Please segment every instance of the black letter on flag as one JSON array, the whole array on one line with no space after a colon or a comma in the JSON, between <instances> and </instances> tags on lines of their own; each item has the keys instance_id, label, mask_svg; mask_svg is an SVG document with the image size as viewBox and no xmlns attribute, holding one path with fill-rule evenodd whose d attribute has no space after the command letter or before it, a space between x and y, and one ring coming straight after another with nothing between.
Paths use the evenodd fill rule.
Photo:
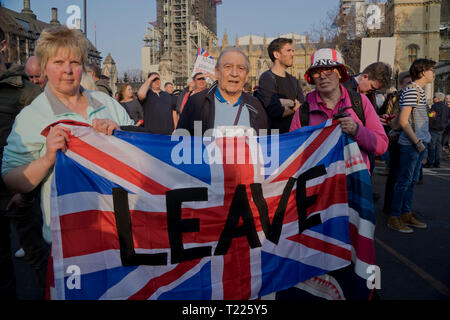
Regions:
<instances>
[{"instance_id":1,"label":"black letter on flag","mask_svg":"<svg viewBox=\"0 0 450 320\"><path fill-rule=\"evenodd\" d=\"M324 165L320 165L312 168L301 174L297 179L296 199L298 215L299 235L305 230L320 224L322 223L319 213L307 219L307 208L314 204L317 198L317 194L307 197L306 194L306 182L308 181L326 174L327 173Z\"/></svg>"},{"instance_id":2,"label":"black letter on flag","mask_svg":"<svg viewBox=\"0 0 450 320\"><path fill-rule=\"evenodd\" d=\"M210 246L192 248L188 249L184 249L182 239L182 233L191 232L198 232L200 228L199 219L181 219L181 203L189 201L207 201L208 199L207 188L185 188L168 191L166 193L167 221L169 239L171 250L171 263L174 264L189 260L192 260L211 255L212 247Z\"/></svg>"},{"instance_id":3,"label":"black letter on flag","mask_svg":"<svg viewBox=\"0 0 450 320\"><path fill-rule=\"evenodd\" d=\"M220 236L214 255L225 255L230 247L233 238L246 236L249 244L251 248L260 247L261 245L256 230L251 209L248 200L245 185L237 185L235 192L230 208L225 226ZM243 225L238 227L240 216L243 220Z\"/></svg>"},{"instance_id":4,"label":"black letter on flag","mask_svg":"<svg viewBox=\"0 0 450 320\"><path fill-rule=\"evenodd\" d=\"M133 241L130 213L128 203L128 192L120 188L113 188L112 192L113 198L114 211L119 239L121 260L123 266L148 265L167 265L167 253L147 254L136 254Z\"/></svg>"},{"instance_id":5,"label":"black letter on flag","mask_svg":"<svg viewBox=\"0 0 450 320\"><path fill-rule=\"evenodd\" d=\"M260 183L251 184L250 187L252 192L252 196L255 203L258 209L260 220L262 227L267 239L274 243L274 244L278 244L282 228L285 212L290 195L294 185L297 179L290 177L284 189L272 221L272 225L270 222L267 203L263 196L262 188Z\"/></svg>"}]
</instances>

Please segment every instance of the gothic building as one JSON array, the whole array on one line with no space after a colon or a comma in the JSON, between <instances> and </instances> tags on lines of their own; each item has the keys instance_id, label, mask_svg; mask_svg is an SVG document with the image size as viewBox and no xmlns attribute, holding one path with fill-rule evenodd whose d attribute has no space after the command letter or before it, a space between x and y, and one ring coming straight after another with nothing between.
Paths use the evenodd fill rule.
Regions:
<instances>
[{"instance_id":1,"label":"gothic building","mask_svg":"<svg viewBox=\"0 0 450 320\"><path fill-rule=\"evenodd\" d=\"M216 27L217 25L216 6L222 1L214 0L157 0L157 19L156 23L152 23L154 29L147 29L147 33L144 37L144 46L142 50L143 68L143 78L146 79L149 72L155 71L157 64L160 74L162 83L169 81L174 83L176 87L180 88L185 86L191 74L195 61L198 47L206 47L211 41L217 41Z\"/></svg>"},{"instance_id":2,"label":"gothic building","mask_svg":"<svg viewBox=\"0 0 450 320\"><path fill-rule=\"evenodd\" d=\"M38 19L31 9L30 0L23 0L24 6L22 12L17 12L1 6L1 1L0 4L0 28L4 31L8 45L6 52L6 60L9 62L14 62L18 64L24 64L28 58L34 54L36 42L43 30L54 25L60 25L57 15L57 8L52 8L52 19L49 24ZM99 51L88 40L88 63L95 63L100 65L102 58Z\"/></svg>"},{"instance_id":3,"label":"gothic building","mask_svg":"<svg viewBox=\"0 0 450 320\"><path fill-rule=\"evenodd\" d=\"M448 0L388 0L386 3L386 30L387 36L391 36L396 38L396 48L395 55L394 72L400 72L408 70L412 62L418 58L428 58L440 63L442 57L441 53L445 56L445 48L441 44L447 42L448 47L448 33L446 38L441 33L441 5L445 2L448 7ZM440 82L440 76L446 76L444 71L442 75L436 72L436 77L435 84L429 85L425 88L428 99L430 103L434 91L436 91L435 85Z\"/></svg>"},{"instance_id":4,"label":"gothic building","mask_svg":"<svg viewBox=\"0 0 450 320\"><path fill-rule=\"evenodd\" d=\"M109 52L103 63L102 74L103 75L107 76L109 79L109 85L113 92L113 93L117 92L118 73L117 70L115 62L112 57L110 53Z\"/></svg>"}]
</instances>

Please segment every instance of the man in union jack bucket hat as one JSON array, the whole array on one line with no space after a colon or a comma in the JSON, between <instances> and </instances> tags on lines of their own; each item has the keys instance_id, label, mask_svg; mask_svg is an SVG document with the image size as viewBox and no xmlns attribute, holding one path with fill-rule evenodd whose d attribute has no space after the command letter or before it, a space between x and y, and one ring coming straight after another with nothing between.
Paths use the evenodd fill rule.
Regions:
<instances>
[{"instance_id":1,"label":"man in union jack bucket hat","mask_svg":"<svg viewBox=\"0 0 450 320\"><path fill-rule=\"evenodd\" d=\"M305 80L310 84L315 84L310 74L312 70L319 68L336 67L340 74L340 83L348 81L350 77L344 64L344 60L341 53L334 49L328 48L324 48L316 51L312 54L311 59L311 65L304 75Z\"/></svg>"}]
</instances>

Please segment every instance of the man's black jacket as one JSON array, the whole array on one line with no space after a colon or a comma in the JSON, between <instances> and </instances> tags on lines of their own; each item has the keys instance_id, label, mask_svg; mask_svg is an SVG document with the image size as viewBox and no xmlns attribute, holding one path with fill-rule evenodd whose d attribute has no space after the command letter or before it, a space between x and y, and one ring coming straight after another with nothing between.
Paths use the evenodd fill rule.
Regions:
<instances>
[{"instance_id":1,"label":"man's black jacket","mask_svg":"<svg viewBox=\"0 0 450 320\"><path fill-rule=\"evenodd\" d=\"M7 138L9 135L16 117L19 112L25 107L29 105L42 91L40 87L30 82L24 71L24 67L16 64L6 64L7 69L4 73L0 74L0 167L2 161L3 149L6 144ZM2 179L0 179L0 193L6 190Z\"/></svg>"},{"instance_id":2,"label":"man's black jacket","mask_svg":"<svg viewBox=\"0 0 450 320\"><path fill-rule=\"evenodd\" d=\"M434 103L431 108L432 113L433 115L429 120L429 129L435 131L443 131L447 126L448 122L450 118L450 109L445 102L441 101L440 102Z\"/></svg>"}]
</instances>

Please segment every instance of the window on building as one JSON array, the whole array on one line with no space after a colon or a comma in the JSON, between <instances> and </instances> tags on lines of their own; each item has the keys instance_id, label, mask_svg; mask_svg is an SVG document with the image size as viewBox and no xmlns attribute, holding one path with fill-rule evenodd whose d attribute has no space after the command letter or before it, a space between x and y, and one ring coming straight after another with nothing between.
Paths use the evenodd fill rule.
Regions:
<instances>
[{"instance_id":1,"label":"window on building","mask_svg":"<svg viewBox=\"0 0 450 320\"><path fill-rule=\"evenodd\" d=\"M411 65L413 61L417 59L418 55L419 47L417 45L413 44L412 44L407 47L408 59L408 60Z\"/></svg>"}]
</instances>

